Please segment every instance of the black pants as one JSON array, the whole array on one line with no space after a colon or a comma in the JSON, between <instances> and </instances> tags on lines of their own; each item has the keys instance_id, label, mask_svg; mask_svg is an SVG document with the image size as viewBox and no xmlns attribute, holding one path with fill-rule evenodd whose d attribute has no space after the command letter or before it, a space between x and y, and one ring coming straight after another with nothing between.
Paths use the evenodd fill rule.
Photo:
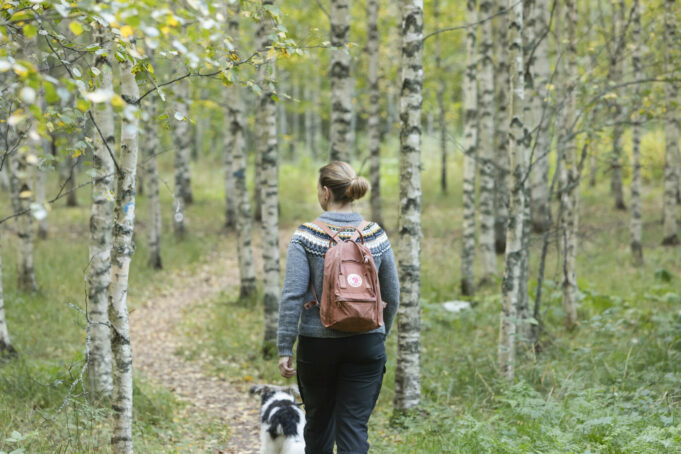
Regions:
<instances>
[{"instance_id":1,"label":"black pants","mask_svg":"<svg viewBox=\"0 0 681 454\"><path fill-rule=\"evenodd\" d=\"M306 424L304 434L306 445L306 454L332 454L335 441L338 454L366 454L369 448L367 424L381 389L386 360L383 334L373 333L340 338L316 338L300 336L298 341L297 358L297 378L306 413Z\"/></svg>"}]
</instances>

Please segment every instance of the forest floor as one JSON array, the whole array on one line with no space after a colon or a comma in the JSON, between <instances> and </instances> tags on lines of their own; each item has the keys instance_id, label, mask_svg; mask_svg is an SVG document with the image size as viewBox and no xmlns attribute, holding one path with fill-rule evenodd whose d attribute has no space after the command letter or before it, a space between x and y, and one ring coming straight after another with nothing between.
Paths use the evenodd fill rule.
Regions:
<instances>
[{"instance_id":1,"label":"forest floor","mask_svg":"<svg viewBox=\"0 0 681 454\"><path fill-rule=\"evenodd\" d=\"M200 358L196 361L186 360L176 354L182 340L177 334L177 328L181 321L199 303L213 298L228 287L238 285L238 269L235 255L223 248L218 251L211 252L206 261L191 271L179 270L173 275L173 285L137 307L131 314L131 335L135 357L135 367L150 381L164 386L187 405L178 410L177 419L186 423L182 434L184 445L209 452L237 454L259 453L258 401L250 396L246 384L231 383L220 377L206 375L202 363L209 358ZM191 429L205 423L208 418L214 423L223 423L229 428L229 436L227 440L214 439L212 432Z\"/></svg>"}]
</instances>

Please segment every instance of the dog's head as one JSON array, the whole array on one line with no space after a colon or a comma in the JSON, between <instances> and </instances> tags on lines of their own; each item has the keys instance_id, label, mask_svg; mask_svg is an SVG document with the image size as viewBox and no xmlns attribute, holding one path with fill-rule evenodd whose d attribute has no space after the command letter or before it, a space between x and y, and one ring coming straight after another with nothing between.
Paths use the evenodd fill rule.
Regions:
<instances>
[{"instance_id":1,"label":"dog's head","mask_svg":"<svg viewBox=\"0 0 681 454\"><path fill-rule=\"evenodd\" d=\"M250 394L255 395L260 395L262 404L263 404L273 397L277 393L284 393L289 395L293 398L300 395L300 393L297 385L282 386L272 385L267 384L263 385L255 385L250 388Z\"/></svg>"}]
</instances>

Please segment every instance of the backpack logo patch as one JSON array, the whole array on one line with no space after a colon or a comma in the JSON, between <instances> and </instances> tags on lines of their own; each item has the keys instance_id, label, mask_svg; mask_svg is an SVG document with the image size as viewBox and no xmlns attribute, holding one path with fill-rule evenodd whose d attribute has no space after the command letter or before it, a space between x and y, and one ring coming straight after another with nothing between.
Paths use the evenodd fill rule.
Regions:
<instances>
[{"instance_id":1,"label":"backpack logo patch","mask_svg":"<svg viewBox=\"0 0 681 454\"><path fill-rule=\"evenodd\" d=\"M347 280L349 285L356 288L361 286L363 281L362 280L361 276L357 274L350 274Z\"/></svg>"}]
</instances>

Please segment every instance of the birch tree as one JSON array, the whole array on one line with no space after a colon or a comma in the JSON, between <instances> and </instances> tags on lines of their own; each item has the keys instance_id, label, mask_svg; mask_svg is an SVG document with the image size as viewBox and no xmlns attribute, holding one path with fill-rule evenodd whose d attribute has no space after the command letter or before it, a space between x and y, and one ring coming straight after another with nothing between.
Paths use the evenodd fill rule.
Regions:
<instances>
[{"instance_id":1,"label":"birch tree","mask_svg":"<svg viewBox=\"0 0 681 454\"><path fill-rule=\"evenodd\" d=\"M380 95L378 69L379 65L379 41L378 22L379 0L367 0L367 16L368 20L367 39L368 65L369 105L369 115L367 127L367 133L369 145L370 173L371 185L370 200L372 221L383 224L382 218L380 184L380 148L381 144L380 121Z\"/></svg>"},{"instance_id":2,"label":"birch tree","mask_svg":"<svg viewBox=\"0 0 681 454\"><path fill-rule=\"evenodd\" d=\"M438 111L439 143L440 149L441 172L440 179L440 186L443 193L447 193L447 129L445 95L445 84L442 66L442 51L441 34L435 35L435 62L437 78L436 99L437 97ZM433 15L436 27L440 27L440 0L434 0L433 5Z\"/></svg>"},{"instance_id":3,"label":"birch tree","mask_svg":"<svg viewBox=\"0 0 681 454\"><path fill-rule=\"evenodd\" d=\"M12 355L16 353L16 351L12 344L7 325L5 316L2 277L2 252L0 247L0 359L4 354Z\"/></svg>"},{"instance_id":4,"label":"birch tree","mask_svg":"<svg viewBox=\"0 0 681 454\"><path fill-rule=\"evenodd\" d=\"M462 265L461 291L463 295L472 296L475 290L474 277L475 235L475 186L478 124L477 123L477 70L476 27L467 27L466 32L466 69L463 80L464 138L463 177L463 239L461 259ZM477 23L477 0L466 0L466 23L471 24Z\"/></svg>"},{"instance_id":5,"label":"birch tree","mask_svg":"<svg viewBox=\"0 0 681 454\"><path fill-rule=\"evenodd\" d=\"M494 79L492 31L492 22L487 20L482 25L479 55L481 64L479 78L480 85L479 104L479 142L478 153L480 186L479 191L479 213L480 227L479 240L480 256L482 263L482 282L489 282L496 274L495 237L495 219L494 204L495 190L494 135ZM480 0L480 17L487 17L492 15L492 0Z\"/></svg>"},{"instance_id":6,"label":"birch tree","mask_svg":"<svg viewBox=\"0 0 681 454\"><path fill-rule=\"evenodd\" d=\"M351 69L351 58L347 47L349 39L350 23L350 0L331 0L330 19L331 64L329 77L331 82L331 107L330 130L330 161L338 160L347 162L351 159L352 135L351 125L353 108L352 101L353 95L352 91L353 83L350 73Z\"/></svg>"},{"instance_id":7,"label":"birch tree","mask_svg":"<svg viewBox=\"0 0 681 454\"><path fill-rule=\"evenodd\" d=\"M258 29L259 48L265 59L258 69L258 85L263 89L259 102L260 131L258 139L258 152L261 157L261 193L263 254L264 274L264 330L263 353L265 357L271 356L276 348L279 300L280 296L280 274L278 228L278 154L275 91L276 75L276 55L272 49L272 31L274 22L268 9L274 5L274 0L263 0L262 4L264 17Z\"/></svg>"},{"instance_id":8,"label":"birch tree","mask_svg":"<svg viewBox=\"0 0 681 454\"><path fill-rule=\"evenodd\" d=\"M565 103L560 120L560 124L564 125L558 137L559 155L563 157L560 167L560 228L561 234L563 307L565 314L565 323L568 328L572 328L576 324L577 318L576 308L577 304L576 259L577 247L578 211L578 193L579 175L574 134L576 115L576 85L578 76L576 72L577 56L576 42L577 16L576 0L566 0L564 7L564 18L563 22L566 29L567 42L564 59L562 63L562 78L565 88Z\"/></svg>"},{"instance_id":9,"label":"birch tree","mask_svg":"<svg viewBox=\"0 0 681 454\"><path fill-rule=\"evenodd\" d=\"M665 158L664 181L663 210L663 245L678 245L680 242L678 234L676 202L679 185L680 159L679 154L678 93L677 82L670 79L665 84L666 113L665 132ZM664 18L665 68L665 74L672 74L675 64L672 56L677 42L677 28L675 13L675 0L665 0Z\"/></svg>"},{"instance_id":10,"label":"birch tree","mask_svg":"<svg viewBox=\"0 0 681 454\"><path fill-rule=\"evenodd\" d=\"M399 223L400 240L398 250L400 285L400 306L398 310L398 350L397 367L395 375L395 410L399 412L411 409L419 405L421 393L420 376L420 266L421 209L422 195L420 174L421 160L421 115L423 76L422 56L423 46L423 0L402 0L402 16L400 29L402 39L401 50L400 117L401 121L400 142L400 200Z\"/></svg>"},{"instance_id":11,"label":"birch tree","mask_svg":"<svg viewBox=\"0 0 681 454\"><path fill-rule=\"evenodd\" d=\"M509 0L508 38L509 42L510 79L510 105L509 150L512 179L506 246L504 274L502 284L502 304L498 356L499 365L502 375L509 380L513 378L515 369L517 311L520 297L522 273L525 204L527 203L525 187L528 168L528 134L523 118L525 98L524 87L524 61L522 36L523 28L523 3Z\"/></svg>"},{"instance_id":12,"label":"birch tree","mask_svg":"<svg viewBox=\"0 0 681 454\"><path fill-rule=\"evenodd\" d=\"M611 100L612 106L612 113L614 124L612 132L611 181L611 192L615 200L615 208L619 210L625 210L626 206L624 201L622 177L622 144L624 128L624 109L621 100L616 97ZM616 85L622 81L622 55L625 48L625 38L624 11L625 9L624 0L619 0L616 2L612 2L613 10L613 38L615 45L610 57L610 67L609 82Z\"/></svg>"},{"instance_id":13,"label":"birch tree","mask_svg":"<svg viewBox=\"0 0 681 454\"><path fill-rule=\"evenodd\" d=\"M162 269L161 243L162 233L162 223L157 155L159 153L160 143L158 132L158 115L157 100L153 98L147 101L148 107L147 111L148 117L145 123L145 138L144 142L145 160L145 168L147 176L147 194L149 203L148 250L148 263L151 268L159 270Z\"/></svg>"},{"instance_id":14,"label":"birch tree","mask_svg":"<svg viewBox=\"0 0 681 454\"><path fill-rule=\"evenodd\" d=\"M240 279L240 299L248 298L256 293L256 281L253 261L252 240L251 232L252 226L250 199L246 184L247 162L245 139L244 103L241 88L236 83L226 88L228 100L225 113L228 117L229 122L225 129L225 139L229 141L226 145L230 150L232 156L231 171L234 184L235 221L237 236L237 250ZM235 2L228 12L228 33L237 49L240 43L239 32L239 2Z\"/></svg>"},{"instance_id":15,"label":"birch tree","mask_svg":"<svg viewBox=\"0 0 681 454\"><path fill-rule=\"evenodd\" d=\"M233 168L234 154L234 139L230 133L233 116L231 109L233 103L234 91L231 86L224 90L225 104L223 111L223 168L225 195L225 229L232 230L236 225L236 218L237 214L236 210L235 189L235 180ZM235 2L226 8L227 29L227 33L232 40L233 45L237 44L239 30L238 19L240 8L240 2Z\"/></svg>"},{"instance_id":16,"label":"birch tree","mask_svg":"<svg viewBox=\"0 0 681 454\"><path fill-rule=\"evenodd\" d=\"M506 0L496 0L495 5L498 16L494 18L493 26L494 42L493 48L495 60L494 75L495 103L494 114L494 176L495 180L494 187L494 228L495 252L502 255L505 251L506 229L508 215L509 193L509 169L510 165L508 151L508 90L510 82L509 75L507 26Z\"/></svg>"},{"instance_id":17,"label":"birch tree","mask_svg":"<svg viewBox=\"0 0 681 454\"><path fill-rule=\"evenodd\" d=\"M191 137L189 133L188 110L188 90L187 81L183 80L176 84L175 91L177 99L174 118L177 122L174 126L173 130L174 142L174 165L175 169L174 180L174 205L173 227L176 238L182 239L186 233L185 220L185 205L192 197L188 184L190 144Z\"/></svg>"},{"instance_id":18,"label":"birch tree","mask_svg":"<svg viewBox=\"0 0 681 454\"><path fill-rule=\"evenodd\" d=\"M34 199L32 184L33 175L38 159L33 150L27 147L22 147L17 151L16 164L15 168L18 192L19 212L23 214L17 216L18 255L18 289L25 291L37 291L38 287L35 274L34 263L34 236L33 217L30 209Z\"/></svg>"},{"instance_id":19,"label":"birch tree","mask_svg":"<svg viewBox=\"0 0 681 454\"><path fill-rule=\"evenodd\" d=\"M92 114L99 131L94 137L93 159L92 202L90 222L89 264L87 277L88 285L88 313L89 317L88 332L90 340L88 355L88 376L90 393L99 398L111 395L113 389L110 332L108 316L109 287L111 280L111 261L113 216L114 162L111 154L115 149L114 116L110 102L103 102L92 106ZM94 66L101 73L96 80L98 88L113 97L113 76L111 60L110 36L105 32L104 26L97 24L95 39L97 44L104 52L94 58Z\"/></svg>"},{"instance_id":20,"label":"birch tree","mask_svg":"<svg viewBox=\"0 0 681 454\"><path fill-rule=\"evenodd\" d=\"M640 159L641 137L641 117L639 112L641 104L641 84L634 85L632 125L632 166L631 197L630 242L630 246L634 263L640 266L643 262L643 255L641 239L642 233L641 202L641 164ZM633 47L632 56L633 79L638 80L642 79L641 56L641 5L639 0L634 0L632 7L632 28Z\"/></svg>"},{"instance_id":21,"label":"birch tree","mask_svg":"<svg viewBox=\"0 0 681 454\"><path fill-rule=\"evenodd\" d=\"M109 297L109 316L111 327L111 342L113 361L113 393L112 404L114 419L111 443L113 454L133 454L132 425L133 396L132 369L132 357L127 300L130 263L134 250L132 242L135 217L135 190L138 149L139 128L137 100L139 99L139 89L136 82L130 57L126 56L120 63L121 97L126 101L121 120L121 143L118 163L120 170L116 184L115 207L113 236L111 282Z\"/></svg>"},{"instance_id":22,"label":"birch tree","mask_svg":"<svg viewBox=\"0 0 681 454\"><path fill-rule=\"evenodd\" d=\"M546 116L549 78L550 74L549 59L548 28L549 15L548 0L534 0L534 35L537 40L534 50L534 74L533 87L534 93L531 99L532 107L532 116L536 130L532 156L530 177L531 185L531 194L530 209L532 230L536 233L544 233L549 227L547 223L547 211L549 207L549 186L548 182L549 166L550 140L549 122Z\"/></svg>"}]
</instances>

